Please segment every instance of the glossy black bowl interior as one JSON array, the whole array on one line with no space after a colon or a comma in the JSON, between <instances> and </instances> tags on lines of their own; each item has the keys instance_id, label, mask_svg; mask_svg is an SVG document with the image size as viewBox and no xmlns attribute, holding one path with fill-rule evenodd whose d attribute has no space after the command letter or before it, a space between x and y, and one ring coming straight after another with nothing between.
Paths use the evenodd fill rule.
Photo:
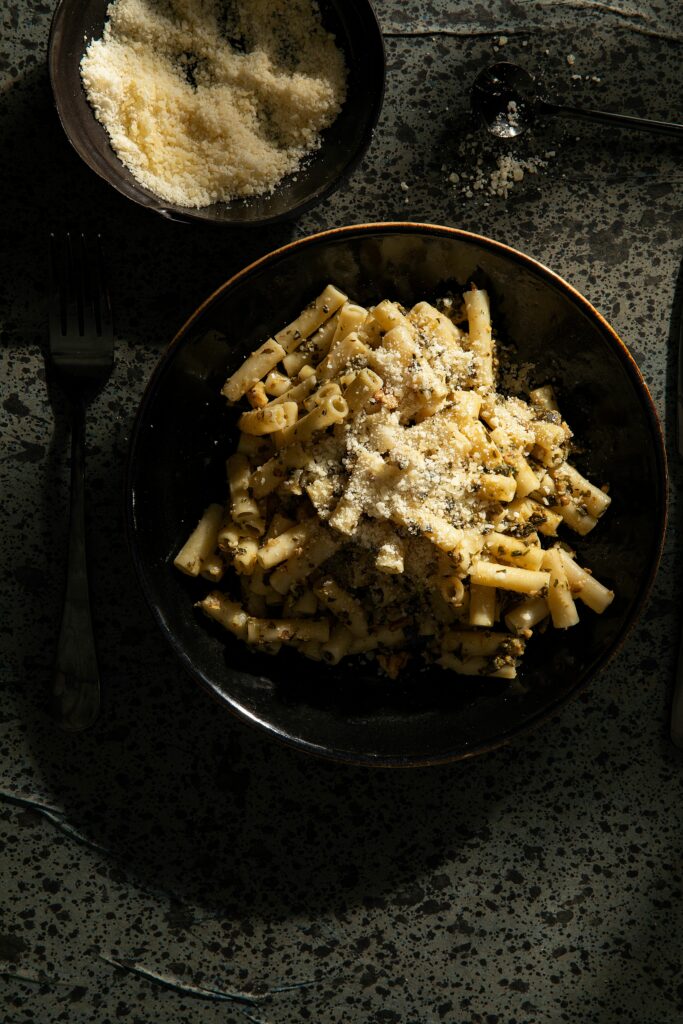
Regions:
<instances>
[{"instance_id":1,"label":"glossy black bowl interior","mask_svg":"<svg viewBox=\"0 0 683 1024\"><path fill-rule=\"evenodd\" d=\"M234 712L301 748L348 761L383 764L437 762L472 755L498 745L547 716L575 693L618 647L642 605L658 564L665 524L666 474L661 431L646 387L628 351L602 317L569 285L529 258L492 241L452 229L408 224L342 228L293 243L247 268L217 291L182 329L158 365L145 393L132 436L128 477L128 524L132 553L147 600L171 646L194 677ZM615 602L602 617L582 608L579 626L532 638L517 687L499 680L468 680L436 670L408 674L399 682L387 682L359 664L330 668L287 651L274 658L254 654L196 613L192 603L210 588L173 570L170 562L208 502L226 498L224 460L233 440L233 419L219 394L220 386L247 353L291 319L330 280L364 304L389 296L408 305L475 277L490 289L495 324L502 338L516 345L519 361L536 363L536 383L554 382L564 414L586 452L574 461L597 483L609 482L614 504L589 537L572 539L582 561L617 592Z\"/></svg>"},{"instance_id":2,"label":"glossy black bowl interior","mask_svg":"<svg viewBox=\"0 0 683 1024\"><path fill-rule=\"evenodd\" d=\"M49 45L49 69L55 104L66 135L86 164L128 198L173 220L234 225L265 224L293 217L321 200L341 184L352 172L366 151L379 116L384 92L385 58L381 31L369 0L320 0L319 6L324 26L335 35L337 44L344 51L348 74L346 101L337 119L322 135L322 144L297 173L286 177L272 194L194 209L169 204L140 185L111 149L106 131L96 119L86 97L80 78L80 61L91 39L101 37L109 0L59 0L53 19Z\"/></svg>"}]
</instances>

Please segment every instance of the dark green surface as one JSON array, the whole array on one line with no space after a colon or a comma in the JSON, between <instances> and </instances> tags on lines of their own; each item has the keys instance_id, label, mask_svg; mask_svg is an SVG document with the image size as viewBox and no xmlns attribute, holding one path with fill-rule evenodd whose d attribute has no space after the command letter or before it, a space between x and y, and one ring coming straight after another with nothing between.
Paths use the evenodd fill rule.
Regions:
<instances>
[{"instance_id":1,"label":"dark green surface","mask_svg":"<svg viewBox=\"0 0 683 1024\"><path fill-rule=\"evenodd\" d=\"M377 8L387 36L388 92L380 124L364 163L340 192L293 225L239 234L169 224L109 191L71 151L52 110L44 59L51 10L42 4L8 0L2 9L0 126L3 134L2 391L0 510L3 559L3 721L0 873L5 881L3 1018L9 1022L133 1021L400 1024L596 1021L600 1024L676 1024L681 1018L683 762L667 742L668 705L681 603L681 472L674 459L670 538L651 601L625 648L584 694L539 731L475 763L426 770L371 772L323 764L282 749L228 717L177 669L139 595L123 540L123 464L133 413L157 357L191 311L233 271L282 242L336 224L403 218L446 223L489 235L535 256L576 286L612 322L643 370L672 437L673 306L678 306L683 221L681 147L652 137L561 125L544 125L515 152L547 157L547 166L517 183L506 199L480 190L462 194L479 157L488 176L498 150L470 126L466 97L477 70L504 55L540 71L554 92L569 103L682 120L681 7L660 1L630 7L603 4L383 2ZM89 503L96 625L106 694L103 718L92 735L71 738L57 733L46 716L48 682L59 618L66 529L67 453L63 411L48 404L42 373L47 230L77 224L103 230L117 315L117 366L110 386L93 408L88 430Z\"/></svg>"}]
</instances>

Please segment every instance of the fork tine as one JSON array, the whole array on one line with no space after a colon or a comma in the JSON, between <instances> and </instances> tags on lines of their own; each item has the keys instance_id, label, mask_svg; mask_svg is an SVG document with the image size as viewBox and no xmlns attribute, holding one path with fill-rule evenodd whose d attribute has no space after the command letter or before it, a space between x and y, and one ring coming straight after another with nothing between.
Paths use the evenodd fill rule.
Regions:
<instances>
[{"instance_id":1,"label":"fork tine","mask_svg":"<svg viewBox=\"0 0 683 1024\"><path fill-rule=\"evenodd\" d=\"M114 336L110 297L107 283L100 234L94 235L90 241L84 233L73 235L67 232L61 240L52 232L49 236L49 326L52 337L77 336L81 338L90 334L107 339Z\"/></svg>"},{"instance_id":2,"label":"fork tine","mask_svg":"<svg viewBox=\"0 0 683 1024\"><path fill-rule=\"evenodd\" d=\"M96 300L99 317L100 333L105 338L113 337L113 324L110 297L100 235L95 236L93 245L94 257L93 263L94 277L93 292Z\"/></svg>"},{"instance_id":3,"label":"fork tine","mask_svg":"<svg viewBox=\"0 0 683 1024\"><path fill-rule=\"evenodd\" d=\"M65 316L65 335L72 333L83 336L83 311L81 290L78 280L78 270L71 233L67 233L65 238L66 246L65 272L63 281Z\"/></svg>"},{"instance_id":4,"label":"fork tine","mask_svg":"<svg viewBox=\"0 0 683 1024\"><path fill-rule=\"evenodd\" d=\"M49 265L50 272L49 289L49 330L51 338L65 334L66 327L65 320L65 307L64 296L65 292L63 280L63 263L58 252L58 244L55 236L52 232L49 237L50 258Z\"/></svg>"},{"instance_id":5,"label":"fork tine","mask_svg":"<svg viewBox=\"0 0 683 1024\"><path fill-rule=\"evenodd\" d=\"M81 233L78 240L78 281L79 311L82 317L83 335L93 334L101 335L98 297L99 291L99 283L95 286L92 279L97 275L96 262L96 253L89 252L85 235Z\"/></svg>"}]
</instances>

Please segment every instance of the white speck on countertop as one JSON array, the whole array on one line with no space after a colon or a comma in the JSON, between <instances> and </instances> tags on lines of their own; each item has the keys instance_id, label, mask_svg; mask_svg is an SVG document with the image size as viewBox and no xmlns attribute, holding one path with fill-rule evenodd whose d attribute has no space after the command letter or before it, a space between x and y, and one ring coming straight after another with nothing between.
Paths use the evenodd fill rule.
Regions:
<instances>
[{"instance_id":1,"label":"white speck on countertop","mask_svg":"<svg viewBox=\"0 0 683 1024\"><path fill-rule=\"evenodd\" d=\"M575 56L572 54L568 54L566 57L567 64L572 67L575 63Z\"/></svg>"}]
</instances>

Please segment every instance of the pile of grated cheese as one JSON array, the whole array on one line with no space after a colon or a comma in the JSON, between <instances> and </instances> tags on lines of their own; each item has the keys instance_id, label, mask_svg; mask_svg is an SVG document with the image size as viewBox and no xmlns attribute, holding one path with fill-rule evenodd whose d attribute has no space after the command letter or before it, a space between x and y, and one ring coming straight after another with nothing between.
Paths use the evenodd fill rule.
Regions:
<instances>
[{"instance_id":1,"label":"pile of grated cheese","mask_svg":"<svg viewBox=\"0 0 683 1024\"><path fill-rule=\"evenodd\" d=\"M347 73L343 56L332 35L323 28L317 7L311 0L234 0L225 7L215 0L113 0L102 38L90 43L81 62L81 76L91 106L108 133L113 150L140 183L162 199L181 206L200 208L216 202L271 192L284 176L299 169L302 159L320 146L320 132L334 121L345 99Z\"/></svg>"}]
</instances>

